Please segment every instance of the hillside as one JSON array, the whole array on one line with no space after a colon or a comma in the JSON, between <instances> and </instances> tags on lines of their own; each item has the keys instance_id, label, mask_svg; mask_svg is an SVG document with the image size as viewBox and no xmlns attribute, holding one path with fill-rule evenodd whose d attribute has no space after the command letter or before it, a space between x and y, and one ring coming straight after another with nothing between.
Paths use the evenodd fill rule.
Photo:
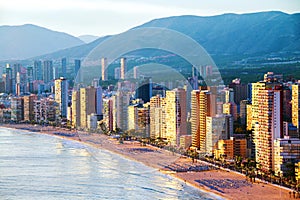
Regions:
<instances>
[{"instance_id":1,"label":"hillside","mask_svg":"<svg viewBox=\"0 0 300 200\"><path fill-rule=\"evenodd\" d=\"M79 39L86 43L89 43L94 41L99 38L98 36L90 35L82 35L77 37L79 38Z\"/></svg>"},{"instance_id":2,"label":"hillside","mask_svg":"<svg viewBox=\"0 0 300 200\"><path fill-rule=\"evenodd\" d=\"M175 30L190 36L203 46L210 54L247 54L268 53L284 51L300 51L300 14L294 14L290 15L282 12L259 12L261 13L241 14L225 14L211 17L185 16L172 17L153 20L138 27L161 27Z\"/></svg>"},{"instance_id":3,"label":"hillside","mask_svg":"<svg viewBox=\"0 0 300 200\"><path fill-rule=\"evenodd\" d=\"M208 17L192 16L179 16L157 19L153 20L135 28L148 27L159 27L171 29L181 32L191 37L199 43L213 56L222 56L222 60L227 60L224 57L240 55L260 55L284 52L300 52L300 14L288 14L280 12L259 12L261 13L241 14L226 14ZM75 47L58 51L50 54L39 56L38 59L56 59L61 57L84 58L90 51L104 40L110 36L106 37L102 37L90 43ZM134 52L140 54L144 52Z\"/></svg>"},{"instance_id":4,"label":"hillside","mask_svg":"<svg viewBox=\"0 0 300 200\"><path fill-rule=\"evenodd\" d=\"M84 42L77 38L68 34L60 32L53 31L45 28L29 24L18 26L0 26L0 36L1 34L0 43L0 60L23 59L45 54L57 51L63 49L79 45L84 44Z\"/></svg>"}]
</instances>

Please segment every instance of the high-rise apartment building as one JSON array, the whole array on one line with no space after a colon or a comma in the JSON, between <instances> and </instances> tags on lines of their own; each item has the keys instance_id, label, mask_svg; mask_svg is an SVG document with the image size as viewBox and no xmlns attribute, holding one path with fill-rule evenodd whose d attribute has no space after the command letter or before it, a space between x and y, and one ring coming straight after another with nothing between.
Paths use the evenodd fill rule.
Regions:
<instances>
[{"instance_id":1,"label":"high-rise apartment building","mask_svg":"<svg viewBox=\"0 0 300 200\"><path fill-rule=\"evenodd\" d=\"M143 137L148 137L149 135L149 104L144 104L139 103L135 104L128 106L128 130L135 130L135 132L139 134Z\"/></svg>"},{"instance_id":2,"label":"high-rise apartment building","mask_svg":"<svg viewBox=\"0 0 300 200\"><path fill-rule=\"evenodd\" d=\"M219 140L217 143L217 149L213 152L215 152L215 158L219 159L224 158L229 159L233 159L237 156L241 156L242 158L246 158L247 156L247 140L245 139L238 139L231 137L230 139L224 140Z\"/></svg>"},{"instance_id":3,"label":"high-rise apartment building","mask_svg":"<svg viewBox=\"0 0 300 200\"><path fill-rule=\"evenodd\" d=\"M204 153L206 152L206 118L207 116L211 116L211 107L212 109L211 95L210 91L206 90L193 90L191 93L191 121L192 143L192 147L193 147L199 150Z\"/></svg>"},{"instance_id":4,"label":"high-rise apartment building","mask_svg":"<svg viewBox=\"0 0 300 200\"><path fill-rule=\"evenodd\" d=\"M124 81L125 77L127 71L126 58L121 58L120 64L121 62L120 71L120 79L123 79Z\"/></svg>"},{"instance_id":5,"label":"high-rise apartment building","mask_svg":"<svg viewBox=\"0 0 300 200\"><path fill-rule=\"evenodd\" d=\"M71 106L72 110L72 126L76 128L79 127L80 127L80 116L81 118L80 111L80 92L76 90L73 90L72 95L72 108Z\"/></svg>"},{"instance_id":6,"label":"high-rise apartment building","mask_svg":"<svg viewBox=\"0 0 300 200\"><path fill-rule=\"evenodd\" d=\"M138 68L140 67L136 66L133 68L133 77L134 79L138 79L140 74L139 73L139 69Z\"/></svg>"},{"instance_id":7,"label":"high-rise apartment building","mask_svg":"<svg viewBox=\"0 0 300 200\"><path fill-rule=\"evenodd\" d=\"M15 97L11 98L11 120L16 121L20 121L24 120L24 101L22 97Z\"/></svg>"},{"instance_id":8,"label":"high-rise apartment building","mask_svg":"<svg viewBox=\"0 0 300 200\"><path fill-rule=\"evenodd\" d=\"M96 101L95 99L96 103L95 101L96 105L96 114L98 115L102 115L103 113L103 103L102 92L102 88L103 87L99 86L94 88L96 88Z\"/></svg>"},{"instance_id":9,"label":"high-rise apartment building","mask_svg":"<svg viewBox=\"0 0 300 200\"><path fill-rule=\"evenodd\" d=\"M30 121L34 120L34 101L37 100L37 95L32 94L28 96L25 96L23 97L24 101L24 120L26 121Z\"/></svg>"},{"instance_id":10,"label":"high-rise apartment building","mask_svg":"<svg viewBox=\"0 0 300 200\"><path fill-rule=\"evenodd\" d=\"M116 112L116 126L121 129L125 131L126 130L128 130L128 107L130 100L131 94L132 93L127 90L123 88L117 91L116 96L115 106Z\"/></svg>"},{"instance_id":11,"label":"high-rise apartment building","mask_svg":"<svg viewBox=\"0 0 300 200\"><path fill-rule=\"evenodd\" d=\"M77 76L81 66L81 60L76 59L75 61L74 74L74 79L80 80L79 76L78 78Z\"/></svg>"},{"instance_id":12,"label":"high-rise apartment building","mask_svg":"<svg viewBox=\"0 0 300 200\"><path fill-rule=\"evenodd\" d=\"M208 155L212 156L214 152L217 148L217 142L220 140L224 140L229 139L229 138L233 133L233 126L232 117L229 115L217 115L212 117L208 116L206 118L206 135L205 154Z\"/></svg>"},{"instance_id":13,"label":"high-rise apartment building","mask_svg":"<svg viewBox=\"0 0 300 200\"><path fill-rule=\"evenodd\" d=\"M5 70L4 78L5 86L5 92L9 94L10 93L12 92L12 86L13 88L12 81L12 69L11 69L9 64L7 64Z\"/></svg>"},{"instance_id":14,"label":"high-rise apartment building","mask_svg":"<svg viewBox=\"0 0 300 200\"><path fill-rule=\"evenodd\" d=\"M43 77L44 83L48 83L53 80L53 62L49 60L45 61L43 63Z\"/></svg>"},{"instance_id":15,"label":"high-rise apartment building","mask_svg":"<svg viewBox=\"0 0 300 200\"><path fill-rule=\"evenodd\" d=\"M273 152L274 146L274 141L275 139L283 137L283 131L282 108L282 90L267 89L263 89L265 90L260 90L255 94L257 99L257 105L258 103L257 109L259 110L259 114L256 119L254 130L254 134L255 154L256 162L259 163L264 171L274 170Z\"/></svg>"},{"instance_id":16,"label":"high-rise apartment building","mask_svg":"<svg viewBox=\"0 0 300 200\"><path fill-rule=\"evenodd\" d=\"M67 59L66 58L62 58L61 62L62 68L61 67L62 72L61 70L61 76L66 78L67 76Z\"/></svg>"},{"instance_id":17,"label":"high-rise apartment building","mask_svg":"<svg viewBox=\"0 0 300 200\"><path fill-rule=\"evenodd\" d=\"M242 100L240 103L240 111L239 115L240 119L240 123L243 125L246 125L247 114L247 110L248 100Z\"/></svg>"},{"instance_id":18,"label":"high-rise apartment building","mask_svg":"<svg viewBox=\"0 0 300 200\"><path fill-rule=\"evenodd\" d=\"M59 106L60 116L63 118L67 118L68 99L68 80L63 77L60 78L55 80L55 101L57 102Z\"/></svg>"},{"instance_id":19,"label":"high-rise apartment building","mask_svg":"<svg viewBox=\"0 0 300 200\"><path fill-rule=\"evenodd\" d=\"M151 77L142 77L139 81L137 90L136 91L136 98L138 99L142 99L144 102L145 103L149 102L151 97L152 97L152 82Z\"/></svg>"},{"instance_id":20,"label":"high-rise apartment building","mask_svg":"<svg viewBox=\"0 0 300 200\"><path fill-rule=\"evenodd\" d=\"M274 142L274 169L273 169L276 175L279 175L286 176L289 171L291 170L288 166L288 164L295 164L299 162L300 160L300 142L299 138L292 138L287 137L283 138L277 138Z\"/></svg>"},{"instance_id":21,"label":"high-rise apartment building","mask_svg":"<svg viewBox=\"0 0 300 200\"><path fill-rule=\"evenodd\" d=\"M292 86L292 102L291 100L292 106L292 121L293 125L297 127L299 130L300 126L300 84L298 83L293 85Z\"/></svg>"},{"instance_id":22,"label":"high-rise apartment building","mask_svg":"<svg viewBox=\"0 0 300 200\"><path fill-rule=\"evenodd\" d=\"M39 123L47 123L51 121L52 122L56 120L57 104L54 99L50 98L42 98L42 99L34 101L34 120Z\"/></svg>"},{"instance_id":23,"label":"high-rise apartment building","mask_svg":"<svg viewBox=\"0 0 300 200\"><path fill-rule=\"evenodd\" d=\"M235 121L236 121L238 117L237 110L237 105L233 102L231 103L227 102L229 103L224 103L223 106L223 112L224 114L228 114L232 116Z\"/></svg>"},{"instance_id":24,"label":"high-rise apartment building","mask_svg":"<svg viewBox=\"0 0 300 200\"><path fill-rule=\"evenodd\" d=\"M116 80L120 79L120 67L116 67L114 70L114 77Z\"/></svg>"},{"instance_id":25,"label":"high-rise apartment building","mask_svg":"<svg viewBox=\"0 0 300 200\"><path fill-rule=\"evenodd\" d=\"M180 140L180 136L182 135L186 135L187 131L187 117L186 112L187 114L186 107L187 107L186 102L186 91L183 89L176 88L176 89L169 91L166 92L165 103L166 101L166 107L165 105L166 113L165 112L166 119L165 117L166 123L166 136L170 141L172 145L176 145L179 146Z\"/></svg>"},{"instance_id":26,"label":"high-rise apartment building","mask_svg":"<svg viewBox=\"0 0 300 200\"><path fill-rule=\"evenodd\" d=\"M112 98L108 98L110 99L103 99L103 120L106 125L107 131L111 131L115 130L113 128L113 122L114 118L113 111L113 102Z\"/></svg>"},{"instance_id":27,"label":"high-rise apartment building","mask_svg":"<svg viewBox=\"0 0 300 200\"><path fill-rule=\"evenodd\" d=\"M43 80L43 69L42 62L40 61L34 61L34 68L33 66L34 72L34 80Z\"/></svg>"},{"instance_id":28,"label":"high-rise apartment building","mask_svg":"<svg viewBox=\"0 0 300 200\"><path fill-rule=\"evenodd\" d=\"M96 89L93 87L89 87L85 88L80 88L80 126L83 128L87 128L87 116L93 113L96 113Z\"/></svg>"},{"instance_id":29,"label":"high-rise apartment building","mask_svg":"<svg viewBox=\"0 0 300 200\"><path fill-rule=\"evenodd\" d=\"M160 96L161 95L155 95L157 96L153 96L150 100L150 137L155 139L158 138L166 138L166 114L165 105L166 103L165 98Z\"/></svg>"},{"instance_id":30,"label":"high-rise apartment building","mask_svg":"<svg viewBox=\"0 0 300 200\"><path fill-rule=\"evenodd\" d=\"M229 84L229 88L232 88L234 92L234 101L237 105L238 104L243 100L246 100L248 98L247 89L247 84L242 84L240 79L238 78L231 81L233 82Z\"/></svg>"},{"instance_id":31,"label":"high-rise apartment building","mask_svg":"<svg viewBox=\"0 0 300 200\"><path fill-rule=\"evenodd\" d=\"M27 71L26 69L27 75L26 73L27 77L26 84L27 84L26 87L27 89L25 90L31 93L35 92L34 91L33 88L34 72L33 68L31 67L27 67Z\"/></svg>"},{"instance_id":32,"label":"high-rise apartment building","mask_svg":"<svg viewBox=\"0 0 300 200\"><path fill-rule=\"evenodd\" d=\"M107 81L108 79L108 75L107 71L108 73L107 64L107 58L102 58L101 61L101 73L102 81Z\"/></svg>"},{"instance_id":33,"label":"high-rise apartment building","mask_svg":"<svg viewBox=\"0 0 300 200\"><path fill-rule=\"evenodd\" d=\"M266 86L266 83L264 82L258 82L256 83L252 83L252 95L251 118L252 128L250 130L253 128L258 121L258 117L260 114L259 103L260 97L258 95L261 90L265 90Z\"/></svg>"}]
</instances>

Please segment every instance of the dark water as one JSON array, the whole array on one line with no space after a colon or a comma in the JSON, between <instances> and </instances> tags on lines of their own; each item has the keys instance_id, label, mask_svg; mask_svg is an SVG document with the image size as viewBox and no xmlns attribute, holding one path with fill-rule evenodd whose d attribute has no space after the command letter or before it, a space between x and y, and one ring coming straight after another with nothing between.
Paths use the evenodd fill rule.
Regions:
<instances>
[{"instance_id":1,"label":"dark water","mask_svg":"<svg viewBox=\"0 0 300 200\"><path fill-rule=\"evenodd\" d=\"M108 151L94 148L75 141L71 141L49 136L16 130L0 128L0 199L105 199L136 199L138 200L145 199L215 199L219 197L206 193L187 185L177 179L161 173L140 163L129 160Z\"/></svg>"}]
</instances>

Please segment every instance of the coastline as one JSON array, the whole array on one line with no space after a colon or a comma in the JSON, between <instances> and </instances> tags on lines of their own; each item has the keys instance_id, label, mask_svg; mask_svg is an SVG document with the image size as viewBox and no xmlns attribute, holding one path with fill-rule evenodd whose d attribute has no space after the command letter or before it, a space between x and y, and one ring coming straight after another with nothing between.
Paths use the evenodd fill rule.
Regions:
<instances>
[{"instance_id":1,"label":"coastline","mask_svg":"<svg viewBox=\"0 0 300 200\"><path fill-rule=\"evenodd\" d=\"M38 125L20 124L0 124L0 127L26 131L42 134L45 134L65 139L77 141L98 148L104 149L120 155L128 159L136 161L153 168L163 173L168 174L177 179L200 190L225 199L251 199L255 198L260 199L289 199L289 190L273 186L273 185L260 182L254 183L247 182L245 177L236 173L222 170L210 170L187 172L177 172L171 168L174 167L192 166L204 167L208 165L201 161L194 162L193 164L191 159L173 154L170 152L149 145L143 146L138 142L133 141L133 142L126 141L122 144L108 136L101 134L90 133L79 131L70 131L70 130L53 127L43 127Z\"/></svg>"}]
</instances>

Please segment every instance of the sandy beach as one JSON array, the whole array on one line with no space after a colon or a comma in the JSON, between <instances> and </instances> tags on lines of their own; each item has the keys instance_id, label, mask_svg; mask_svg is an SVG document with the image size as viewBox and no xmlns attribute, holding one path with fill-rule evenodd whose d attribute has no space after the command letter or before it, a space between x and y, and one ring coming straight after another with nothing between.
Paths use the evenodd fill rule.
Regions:
<instances>
[{"instance_id":1,"label":"sandy beach","mask_svg":"<svg viewBox=\"0 0 300 200\"><path fill-rule=\"evenodd\" d=\"M11 125L5 124L1 127L20 129L40 133L52 135L64 138L83 142L98 148L102 148L113 152L142 163L161 171L161 172L170 174L175 177L202 190L213 193L228 199L290 199L289 189L282 188L269 184L256 181L256 183L250 183L243 175L230 171L213 169L209 164L199 161L193 163L191 159L178 155L174 154L163 149L147 145L146 147L135 141L125 141L121 145L119 141L103 134L97 134L78 131L70 131L66 129L62 129L53 127L45 127L23 124L15 124Z\"/></svg>"}]
</instances>

